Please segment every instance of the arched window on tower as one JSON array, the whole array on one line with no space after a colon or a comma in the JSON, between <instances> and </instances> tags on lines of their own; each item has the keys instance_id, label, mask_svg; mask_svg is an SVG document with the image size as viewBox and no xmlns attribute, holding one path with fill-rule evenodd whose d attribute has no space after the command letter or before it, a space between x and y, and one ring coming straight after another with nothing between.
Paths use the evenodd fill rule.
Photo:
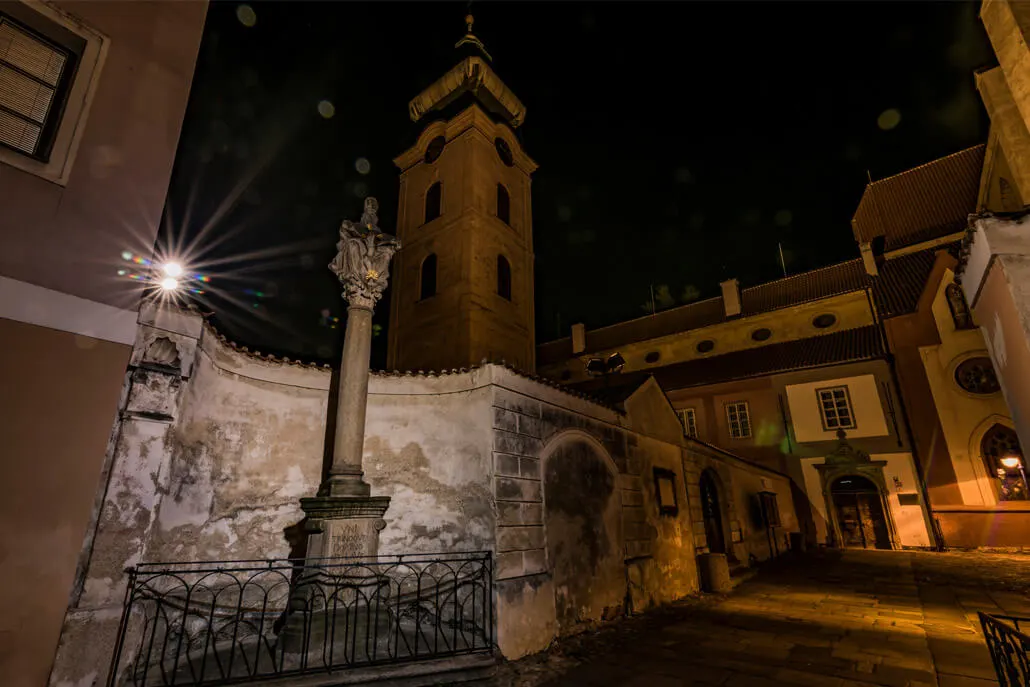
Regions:
<instances>
[{"instance_id":1,"label":"arched window on tower","mask_svg":"<svg viewBox=\"0 0 1030 687\"><path fill-rule=\"evenodd\" d=\"M962 330L974 328L973 319L960 284L952 283L946 287L945 292L946 297L956 329Z\"/></svg>"},{"instance_id":2,"label":"arched window on tower","mask_svg":"<svg viewBox=\"0 0 1030 687\"><path fill-rule=\"evenodd\" d=\"M995 424L984 436L981 442L981 453L989 476L998 480L998 501L1028 500L1028 487L1026 479L1026 468L1018 437L1013 429L1001 424Z\"/></svg>"},{"instance_id":3,"label":"arched window on tower","mask_svg":"<svg viewBox=\"0 0 1030 687\"><path fill-rule=\"evenodd\" d=\"M437 284L437 258L436 254L430 254L422 262L420 274L420 300L426 299L436 294Z\"/></svg>"},{"instance_id":4,"label":"arched window on tower","mask_svg":"<svg viewBox=\"0 0 1030 687\"><path fill-rule=\"evenodd\" d=\"M503 223L510 225L510 197L508 192L503 184L497 183L497 211L496 215Z\"/></svg>"},{"instance_id":5,"label":"arched window on tower","mask_svg":"<svg viewBox=\"0 0 1030 687\"><path fill-rule=\"evenodd\" d=\"M437 181L429 187L426 193L425 204L424 223L428 223L441 216L442 190L442 186L441 182Z\"/></svg>"},{"instance_id":6,"label":"arched window on tower","mask_svg":"<svg viewBox=\"0 0 1030 687\"><path fill-rule=\"evenodd\" d=\"M512 299L512 279L510 263L503 255L498 255L497 262L497 294L509 301Z\"/></svg>"}]
</instances>

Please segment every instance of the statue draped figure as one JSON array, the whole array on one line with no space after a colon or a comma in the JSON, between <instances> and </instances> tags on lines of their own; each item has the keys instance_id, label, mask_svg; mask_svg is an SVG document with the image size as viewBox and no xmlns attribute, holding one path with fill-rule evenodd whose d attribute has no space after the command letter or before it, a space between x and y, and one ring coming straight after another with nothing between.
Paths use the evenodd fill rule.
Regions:
<instances>
[{"instance_id":1,"label":"statue draped figure","mask_svg":"<svg viewBox=\"0 0 1030 687\"><path fill-rule=\"evenodd\" d=\"M370 197L365 199L364 212L359 224L345 219L340 228L340 240L337 245L338 252L329 267L339 278L343 286L343 296L351 306L372 310L388 285L389 263L395 253L402 246L397 238L379 229L377 216L378 204L375 198Z\"/></svg>"}]
</instances>

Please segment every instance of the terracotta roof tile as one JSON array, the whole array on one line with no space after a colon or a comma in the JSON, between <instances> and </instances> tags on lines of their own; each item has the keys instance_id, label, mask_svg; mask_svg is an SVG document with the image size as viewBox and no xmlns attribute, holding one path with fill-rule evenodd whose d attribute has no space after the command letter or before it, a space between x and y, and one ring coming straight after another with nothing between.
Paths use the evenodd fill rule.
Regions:
<instances>
[{"instance_id":1,"label":"terracotta roof tile","mask_svg":"<svg viewBox=\"0 0 1030 687\"><path fill-rule=\"evenodd\" d=\"M878 236L885 236L887 250L942 236L965 228L970 214L975 213L986 144L981 144L884 179L868 184L856 210L852 223L856 241L869 243Z\"/></svg>"},{"instance_id":2,"label":"terracotta roof tile","mask_svg":"<svg viewBox=\"0 0 1030 687\"><path fill-rule=\"evenodd\" d=\"M610 326L588 331L586 335L586 353L613 348L635 342L663 336L715 324L724 320L724 309L721 297L710 299L670 309Z\"/></svg>"},{"instance_id":3,"label":"terracotta roof tile","mask_svg":"<svg viewBox=\"0 0 1030 687\"><path fill-rule=\"evenodd\" d=\"M835 364L879 358L885 353L877 325L846 330L734 352L712 357L696 359L651 370L616 375L607 380L608 389L627 385L638 385L641 379L653 374L663 389L671 390ZM574 386L584 392L593 393L606 387L606 380L593 379Z\"/></svg>"},{"instance_id":4,"label":"terracotta roof tile","mask_svg":"<svg viewBox=\"0 0 1030 687\"><path fill-rule=\"evenodd\" d=\"M855 259L741 290L742 315L746 316L791 306L840 294L862 289L865 284L866 275L861 259Z\"/></svg>"}]
</instances>

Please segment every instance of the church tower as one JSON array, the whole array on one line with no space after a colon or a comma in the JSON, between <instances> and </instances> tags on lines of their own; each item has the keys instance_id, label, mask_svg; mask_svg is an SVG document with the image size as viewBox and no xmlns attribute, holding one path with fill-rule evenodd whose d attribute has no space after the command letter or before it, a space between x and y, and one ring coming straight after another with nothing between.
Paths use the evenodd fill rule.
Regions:
<instances>
[{"instance_id":1,"label":"church tower","mask_svg":"<svg viewBox=\"0 0 1030 687\"><path fill-rule=\"evenodd\" d=\"M401 169L397 232L404 246L394 259L387 367L402 370L439 370L472 366L485 359L494 362L504 361L530 373L535 369L534 295L530 178L537 166L523 151L513 132L525 119L525 107L492 70L490 54L472 32L473 17L466 17L468 32L456 45L462 60L409 103L410 118L425 125L415 144L393 161Z\"/></svg>"}]
</instances>

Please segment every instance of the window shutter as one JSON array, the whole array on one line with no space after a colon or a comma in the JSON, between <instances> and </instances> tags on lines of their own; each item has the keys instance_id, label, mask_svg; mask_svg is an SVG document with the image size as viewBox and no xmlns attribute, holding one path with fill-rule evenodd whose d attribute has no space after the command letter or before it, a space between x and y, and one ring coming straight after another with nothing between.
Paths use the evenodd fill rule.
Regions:
<instances>
[{"instance_id":1,"label":"window shutter","mask_svg":"<svg viewBox=\"0 0 1030 687\"><path fill-rule=\"evenodd\" d=\"M4 17L0 17L0 143L30 155L37 154L43 130L54 109L56 91L68 64L69 54L36 37Z\"/></svg>"}]
</instances>

